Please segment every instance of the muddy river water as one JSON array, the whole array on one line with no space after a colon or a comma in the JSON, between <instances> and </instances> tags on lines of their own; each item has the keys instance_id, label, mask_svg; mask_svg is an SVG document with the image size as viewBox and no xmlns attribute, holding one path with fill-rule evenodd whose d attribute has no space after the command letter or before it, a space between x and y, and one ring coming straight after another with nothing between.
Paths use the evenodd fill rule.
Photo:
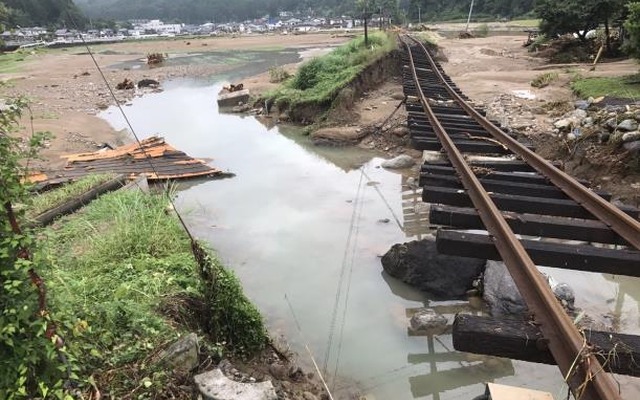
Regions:
<instances>
[{"instance_id":1,"label":"muddy river water","mask_svg":"<svg viewBox=\"0 0 640 400\"><path fill-rule=\"evenodd\" d=\"M453 349L450 333L437 336L410 336L407 330L412 308L428 306L445 311L450 324L456 312L478 312L465 302L437 302L384 274L379 259L393 244L425 236L429 225L420 221L419 194L405 186L407 176L380 168L381 155L355 148L316 148L295 127L268 127L252 117L219 113L215 99L224 79L239 78L256 72L255 67L239 65L233 72L198 80L176 80L163 83L164 92L136 98L126 112L141 139L158 133L177 148L197 158L212 159L211 165L234 173L236 177L220 180L192 182L180 188L176 203L195 235L211 244L225 264L237 273L247 294L261 310L273 335L284 335L309 371L312 365L303 345L307 343L321 369L325 371L336 398L347 398L347 394L356 392L368 399L471 399L483 392L483 382L489 381L549 391L558 399L567 394L556 367L456 353ZM599 321L627 333L640 333L638 311L640 292L637 282L625 278L547 269L557 280L570 283L576 292L578 306L597 316ZM626 398L640 398L640 382L621 378ZM119 130L127 127L117 110L110 109L100 114ZM261 54L263 68L279 60Z\"/></svg>"}]
</instances>

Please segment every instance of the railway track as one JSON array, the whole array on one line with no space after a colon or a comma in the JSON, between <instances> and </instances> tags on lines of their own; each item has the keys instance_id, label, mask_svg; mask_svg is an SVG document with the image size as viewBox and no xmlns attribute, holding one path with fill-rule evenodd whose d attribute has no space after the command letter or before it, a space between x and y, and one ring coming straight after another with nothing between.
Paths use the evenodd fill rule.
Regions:
<instances>
[{"instance_id":1,"label":"railway track","mask_svg":"<svg viewBox=\"0 0 640 400\"><path fill-rule=\"evenodd\" d=\"M420 183L423 188L423 200L433 204L430 215L431 222L456 229L439 229L437 236L438 251L452 254L499 259L505 263L544 338L542 345L547 346L576 399L621 399L618 387L609 375L583 335L566 313L537 269L536 264L589 271L640 276L640 226L637 208L613 206L608 194L594 192L533 152L530 146L519 142L485 117L483 112L474 108L437 63L423 44L408 35L400 38L406 50L403 71L404 92L407 97L408 122L414 147L420 150L436 150L446 154L447 161L426 162L421 169ZM468 233L469 229L487 230L487 234ZM581 241L569 245L562 240Z\"/></svg>"}]
</instances>

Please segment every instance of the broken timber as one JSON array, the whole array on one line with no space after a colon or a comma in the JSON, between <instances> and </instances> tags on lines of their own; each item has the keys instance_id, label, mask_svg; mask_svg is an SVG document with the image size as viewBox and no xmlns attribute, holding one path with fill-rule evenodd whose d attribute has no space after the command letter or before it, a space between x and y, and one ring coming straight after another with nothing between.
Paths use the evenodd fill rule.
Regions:
<instances>
[{"instance_id":1,"label":"broken timber","mask_svg":"<svg viewBox=\"0 0 640 400\"><path fill-rule=\"evenodd\" d=\"M556 364L539 329L535 324L522 320L509 319L458 314L455 319L453 326L453 345L456 350L471 353L481 354L547 364ZM640 337L631 335L589 330L583 330L585 341L585 351L595 355L607 371L620 374L640 377L640 364L635 360L640 360Z\"/></svg>"},{"instance_id":2,"label":"broken timber","mask_svg":"<svg viewBox=\"0 0 640 400\"><path fill-rule=\"evenodd\" d=\"M640 277L640 252L630 250L602 248L586 245L576 245L543 241L521 240L522 244L531 258L537 265L541 265L590 272L595 272ZM437 234L436 241L438 253L468 257L473 257L494 260L502 260L492 240L488 235L446 230L440 229Z\"/></svg>"},{"instance_id":3,"label":"broken timber","mask_svg":"<svg viewBox=\"0 0 640 400\"><path fill-rule=\"evenodd\" d=\"M60 182L75 180L91 174L108 173L121 174L131 179L143 175L150 181L193 178L200 177L219 177L228 175L219 170L208 165L205 161L193 158L166 143L163 138L154 136L143 140L139 144L135 143L107 150L62 156L67 159L67 164L62 171L57 171L46 174L33 175L29 180L33 183L40 183L46 185L49 181Z\"/></svg>"}]
</instances>

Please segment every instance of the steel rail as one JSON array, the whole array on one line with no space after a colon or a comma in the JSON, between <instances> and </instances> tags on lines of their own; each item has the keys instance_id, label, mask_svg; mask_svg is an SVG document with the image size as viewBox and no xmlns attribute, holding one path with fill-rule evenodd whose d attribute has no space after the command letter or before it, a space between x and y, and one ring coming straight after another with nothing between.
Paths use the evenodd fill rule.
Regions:
<instances>
[{"instance_id":1,"label":"steel rail","mask_svg":"<svg viewBox=\"0 0 640 400\"><path fill-rule=\"evenodd\" d=\"M512 152L520 157L538 172L549 179L553 184L588 211L597 219L601 221L624 239L628 244L640 251L640 221L623 212L619 208L602 198L567 174L554 166L546 160L520 143L515 139L505 133L483 116L456 93L446 81L429 53L422 43L409 36L413 40L420 45L425 53L433 71L449 94L459 106L497 140L503 144Z\"/></svg>"},{"instance_id":2,"label":"steel rail","mask_svg":"<svg viewBox=\"0 0 640 400\"><path fill-rule=\"evenodd\" d=\"M584 338L569 318L522 245L508 225L502 214L471 169L466 163L462 154L450 138L430 107L419 82L410 45L403 40L408 52L412 75L424 110L431 124L466 190L519 290L542 332L546 343L576 399L589 400L619 400L621 397L611 377L605 373L600 363L594 355L590 354ZM423 46L427 59L429 54Z\"/></svg>"}]
</instances>

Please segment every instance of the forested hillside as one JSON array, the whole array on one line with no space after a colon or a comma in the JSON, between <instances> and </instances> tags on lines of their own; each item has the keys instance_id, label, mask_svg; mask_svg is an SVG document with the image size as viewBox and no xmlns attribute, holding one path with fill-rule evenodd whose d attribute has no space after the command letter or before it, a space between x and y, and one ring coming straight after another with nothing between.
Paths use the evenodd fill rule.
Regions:
<instances>
[{"instance_id":1,"label":"forested hillside","mask_svg":"<svg viewBox=\"0 0 640 400\"><path fill-rule=\"evenodd\" d=\"M280 11L297 11L318 16L357 15L362 13L362 4L367 3L370 11L376 12L382 8L388 15L395 15L402 19L417 20L419 8L423 20L459 18L466 16L471 0L293 0L112 0L75 0L89 17L109 18L118 20L142 18L157 18L187 22L199 22L210 21L221 22L256 18L266 15L277 16ZM476 0L475 14L479 16L504 17L513 17L522 15L532 11L535 0Z\"/></svg>"},{"instance_id":2,"label":"forested hillside","mask_svg":"<svg viewBox=\"0 0 640 400\"><path fill-rule=\"evenodd\" d=\"M43 27L48 26L64 26L72 27L76 24L84 26L84 18L79 10L72 0L0 0L0 23L7 28L13 28L17 26L21 26L25 27L38 25Z\"/></svg>"}]
</instances>

